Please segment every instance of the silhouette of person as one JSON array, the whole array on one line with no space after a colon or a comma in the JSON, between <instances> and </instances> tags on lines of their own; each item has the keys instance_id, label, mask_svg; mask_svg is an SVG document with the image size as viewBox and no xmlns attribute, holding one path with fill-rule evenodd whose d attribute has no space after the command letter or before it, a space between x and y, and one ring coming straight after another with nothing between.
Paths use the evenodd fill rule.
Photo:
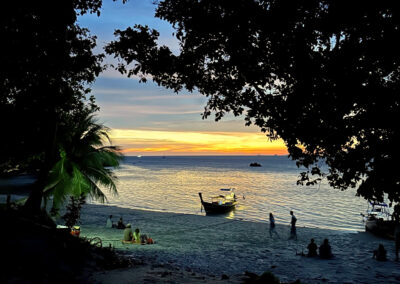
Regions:
<instances>
[{"instance_id":1,"label":"silhouette of person","mask_svg":"<svg viewBox=\"0 0 400 284\"><path fill-rule=\"evenodd\" d=\"M112 228L113 227L112 216L113 215L109 215L109 216L106 222L106 228Z\"/></svg>"},{"instance_id":2,"label":"silhouette of person","mask_svg":"<svg viewBox=\"0 0 400 284\"><path fill-rule=\"evenodd\" d=\"M126 228L124 230L124 241L129 242L134 242L134 240L133 233L131 228L131 224L128 223L126 226Z\"/></svg>"},{"instance_id":3,"label":"silhouette of person","mask_svg":"<svg viewBox=\"0 0 400 284\"><path fill-rule=\"evenodd\" d=\"M395 247L396 261L399 261L400 240L400 217L398 211L400 211L398 207L398 205L397 204L394 208L395 212L393 215L394 216L395 226L394 232L395 242Z\"/></svg>"},{"instance_id":4,"label":"silhouette of person","mask_svg":"<svg viewBox=\"0 0 400 284\"><path fill-rule=\"evenodd\" d=\"M139 228L136 228L134 234L133 233L134 241L134 242L139 243L141 243L141 237Z\"/></svg>"},{"instance_id":5,"label":"silhouette of person","mask_svg":"<svg viewBox=\"0 0 400 284\"><path fill-rule=\"evenodd\" d=\"M313 237L307 247L308 251L308 252L307 256L309 257L313 257L318 256L317 249L318 251L318 248L314 241Z\"/></svg>"},{"instance_id":6,"label":"silhouette of person","mask_svg":"<svg viewBox=\"0 0 400 284\"><path fill-rule=\"evenodd\" d=\"M328 239L324 239L324 241L322 245L320 245L319 250L319 255L320 257L325 259L329 259L333 257L331 249L331 245L330 247Z\"/></svg>"},{"instance_id":7,"label":"silhouette of person","mask_svg":"<svg viewBox=\"0 0 400 284\"><path fill-rule=\"evenodd\" d=\"M386 251L384 248L385 247L381 244L379 244L378 249L373 251L373 257L371 258L374 258L379 261L385 261L387 260Z\"/></svg>"},{"instance_id":8,"label":"silhouette of person","mask_svg":"<svg viewBox=\"0 0 400 284\"><path fill-rule=\"evenodd\" d=\"M275 229L275 221L274 217L272 213L270 213L269 216L270 227L269 230L270 237L272 238L273 234L275 233L278 237L279 239L279 236Z\"/></svg>"},{"instance_id":9,"label":"silhouette of person","mask_svg":"<svg viewBox=\"0 0 400 284\"><path fill-rule=\"evenodd\" d=\"M117 229L125 229L125 223L124 225L123 221L121 216L117 224Z\"/></svg>"},{"instance_id":10,"label":"silhouette of person","mask_svg":"<svg viewBox=\"0 0 400 284\"><path fill-rule=\"evenodd\" d=\"M294 214L293 211L290 211L290 215L293 217L291 217L291 221L290 225L291 225L290 231L290 235L289 239L293 239L297 240L296 224L297 220L297 219Z\"/></svg>"}]
</instances>

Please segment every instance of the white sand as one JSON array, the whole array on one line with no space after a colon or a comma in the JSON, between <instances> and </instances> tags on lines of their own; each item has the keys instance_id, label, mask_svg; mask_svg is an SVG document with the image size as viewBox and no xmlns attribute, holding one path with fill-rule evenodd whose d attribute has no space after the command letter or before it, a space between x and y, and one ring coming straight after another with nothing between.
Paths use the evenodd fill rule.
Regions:
<instances>
[{"instance_id":1,"label":"white sand","mask_svg":"<svg viewBox=\"0 0 400 284\"><path fill-rule=\"evenodd\" d=\"M280 237L269 238L269 224L234 220L218 217L165 213L118 208L110 206L86 205L82 211L81 222L81 236L91 238L97 236L103 240L103 246L111 245L138 259L144 260L149 265L135 268L94 273L89 280L96 282L110 282L131 279L135 276L138 283L156 283L219 282L223 273L229 275L230 279L221 281L237 283L245 270L259 274L267 270L273 272L283 282L289 282L298 279L307 283L400 283L400 263L394 261L394 241L381 239L364 232L354 233L308 228L298 228L298 241L288 240L289 226L277 224L277 231ZM121 215L126 223L131 223L133 229L140 228L142 232L151 236L157 243L153 245L125 245L121 243L123 230L104 228L108 214L112 216L116 223ZM331 260L303 257L295 254L305 249L312 237L318 245L327 237L330 241L335 258ZM379 243L383 244L388 252L388 262L379 262L372 258L372 250L377 248ZM299 225L301 226L301 216L297 216ZM291 219L288 214L288 224Z\"/></svg>"}]
</instances>

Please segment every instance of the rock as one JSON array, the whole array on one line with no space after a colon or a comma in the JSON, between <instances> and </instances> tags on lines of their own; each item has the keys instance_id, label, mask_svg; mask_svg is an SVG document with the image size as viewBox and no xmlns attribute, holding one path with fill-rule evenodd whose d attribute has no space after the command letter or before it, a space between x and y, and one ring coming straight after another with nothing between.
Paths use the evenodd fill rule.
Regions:
<instances>
[{"instance_id":1,"label":"rock","mask_svg":"<svg viewBox=\"0 0 400 284\"><path fill-rule=\"evenodd\" d=\"M229 278L229 276L225 274L222 274L221 276L221 280L228 280Z\"/></svg>"},{"instance_id":2,"label":"rock","mask_svg":"<svg viewBox=\"0 0 400 284\"><path fill-rule=\"evenodd\" d=\"M161 277L165 277L169 275L172 275L172 273L167 271L163 271L165 272L162 272Z\"/></svg>"}]
</instances>

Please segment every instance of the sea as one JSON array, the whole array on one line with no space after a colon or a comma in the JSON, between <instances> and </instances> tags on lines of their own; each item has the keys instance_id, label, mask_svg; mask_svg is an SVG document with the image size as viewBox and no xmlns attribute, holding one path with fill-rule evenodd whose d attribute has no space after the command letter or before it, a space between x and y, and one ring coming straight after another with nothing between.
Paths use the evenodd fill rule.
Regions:
<instances>
[{"instance_id":1,"label":"sea","mask_svg":"<svg viewBox=\"0 0 400 284\"><path fill-rule=\"evenodd\" d=\"M331 188L325 179L316 185L310 186L297 186L297 181L304 168L298 168L295 162L285 156L137 156L127 156L115 173L118 179L117 183L118 195L107 193L107 205L128 208L165 212L201 215L206 215L200 201L198 193L202 193L205 200L215 195L221 194L220 188L234 188L239 201L235 210L227 214L210 217L215 218L227 218L247 221L268 222L270 211L274 214L277 224L289 225L291 218L289 211L293 211L297 219L297 226L328 229L352 232L363 231L364 226L361 214L366 212L367 203L363 198L357 197L355 188L343 191ZM250 163L260 163L262 167L249 167Z\"/></svg>"}]
</instances>

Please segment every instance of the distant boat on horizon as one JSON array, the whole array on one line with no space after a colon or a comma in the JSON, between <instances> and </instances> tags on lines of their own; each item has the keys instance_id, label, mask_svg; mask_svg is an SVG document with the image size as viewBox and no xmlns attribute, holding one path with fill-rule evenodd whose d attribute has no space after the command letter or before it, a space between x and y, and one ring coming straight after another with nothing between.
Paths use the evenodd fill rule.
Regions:
<instances>
[{"instance_id":1,"label":"distant boat on horizon","mask_svg":"<svg viewBox=\"0 0 400 284\"><path fill-rule=\"evenodd\" d=\"M262 165L256 162L253 162L252 164L251 162L249 166L252 167L261 167Z\"/></svg>"},{"instance_id":2,"label":"distant boat on horizon","mask_svg":"<svg viewBox=\"0 0 400 284\"><path fill-rule=\"evenodd\" d=\"M137 158L141 158L143 156L141 155L137 155Z\"/></svg>"}]
</instances>

